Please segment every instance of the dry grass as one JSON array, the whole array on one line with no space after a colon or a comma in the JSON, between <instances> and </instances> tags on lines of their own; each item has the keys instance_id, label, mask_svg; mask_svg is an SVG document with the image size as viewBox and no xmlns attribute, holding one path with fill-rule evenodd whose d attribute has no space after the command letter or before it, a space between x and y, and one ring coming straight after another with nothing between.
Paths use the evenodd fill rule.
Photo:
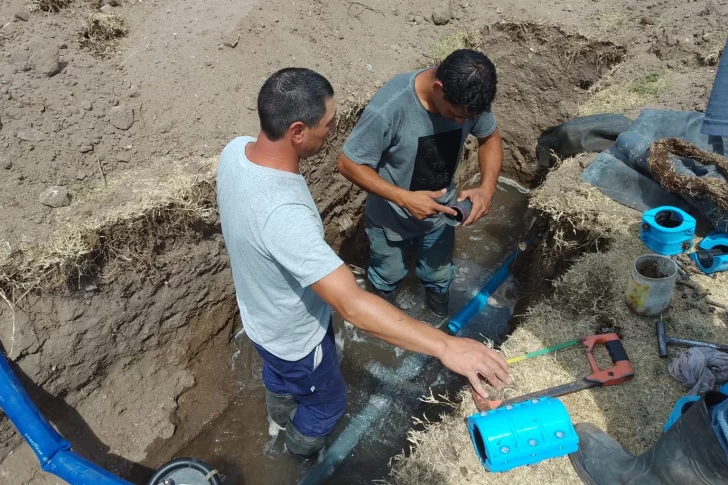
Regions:
<instances>
[{"instance_id":1,"label":"dry grass","mask_svg":"<svg viewBox=\"0 0 728 485\"><path fill-rule=\"evenodd\" d=\"M625 113L644 106L652 102L668 88L670 79L666 72L659 73L649 73L640 78L629 81L611 84L609 75L605 80L594 87L595 95L579 107L578 116L584 116L602 113Z\"/></svg>"},{"instance_id":2,"label":"dry grass","mask_svg":"<svg viewBox=\"0 0 728 485\"><path fill-rule=\"evenodd\" d=\"M71 5L72 0L29 0L25 5L27 9L31 12L57 12Z\"/></svg>"},{"instance_id":3,"label":"dry grass","mask_svg":"<svg viewBox=\"0 0 728 485\"><path fill-rule=\"evenodd\" d=\"M631 222L638 216L638 212L626 208L620 204L604 197L597 188L579 181L582 169L592 162L597 154L587 154L564 160L548 174L547 183L532 191L529 206L549 222L549 247L545 248L546 259L560 259L565 253L593 247L598 250L600 241L610 239L616 234L624 234Z\"/></svg>"},{"instance_id":4,"label":"dry grass","mask_svg":"<svg viewBox=\"0 0 728 485\"><path fill-rule=\"evenodd\" d=\"M205 162L207 168L199 173L189 173L183 165L168 164L164 174L149 174L133 171L118 179L111 179L108 187L78 198L71 207L60 209L56 230L43 243L15 248L0 253L0 293L14 303L24 295L35 290L52 291L64 288L76 278L89 275L105 278L123 266L140 267L144 270L152 269L150 262L160 242L187 236L192 226L201 222L213 223L215 218L214 159ZM77 212L78 206L93 204L100 207L92 220L81 219Z\"/></svg>"},{"instance_id":5,"label":"dry grass","mask_svg":"<svg viewBox=\"0 0 728 485\"><path fill-rule=\"evenodd\" d=\"M463 49L476 49L480 44L482 40L480 35L476 32L471 30L459 30L452 32L430 47L429 51L425 54L426 60L422 63L420 67L427 67L441 63L449 54L456 50Z\"/></svg>"},{"instance_id":6,"label":"dry grass","mask_svg":"<svg viewBox=\"0 0 728 485\"><path fill-rule=\"evenodd\" d=\"M650 148L648 163L649 168L662 188L669 192L689 197L708 199L724 210L728 210L728 183L717 178L709 177L692 177L684 175L678 172L670 161L670 154L693 159L707 165L715 165L724 177L728 177L728 158L714 153L704 152L692 144L676 138L670 138L654 142Z\"/></svg>"},{"instance_id":7,"label":"dry grass","mask_svg":"<svg viewBox=\"0 0 728 485\"><path fill-rule=\"evenodd\" d=\"M667 360L660 360L656 350L654 318L640 318L630 313L624 302L624 293L634 258L649 252L638 239L640 220L638 213L625 208L619 216L611 200L574 182L569 194L559 195L569 177L559 177L557 170L533 196L543 215L556 214L560 218L549 223L571 227L598 227L599 207L605 208L605 218L619 217L619 222L600 231L609 237L609 248L603 252L585 254L555 283L556 292L528 308L522 323L504 345L501 351L509 357L596 332L603 327L616 325L635 370L633 381L613 387L577 393L562 398L574 423L591 422L603 429L633 452L640 452L652 445L659 435L673 404L685 392L667 373ZM477 460L463 418L476 411L467 393L463 393L461 402L452 414L445 415L441 422L427 424L425 431L410 432L411 455L397 457L392 463L392 482L405 485L446 484L486 484L507 483L525 485L540 483L582 484L565 456L505 473L487 473ZM515 386L504 395L510 397L575 380L590 372L584 354L579 349L573 348L516 364L511 368ZM725 314L712 313L704 301L695 297L693 290L678 286L670 308L663 315L671 334L721 342L728 339ZM693 282L701 289L710 290L712 299L728 303L728 275L722 274L715 279L693 275ZM596 354L601 366L605 366L605 351ZM565 160L564 168L574 170L574 160ZM671 348L671 356L680 351Z\"/></svg>"},{"instance_id":8,"label":"dry grass","mask_svg":"<svg viewBox=\"0 0 728 485\"><path fill-rule=\"evenodd\" d=\"M618 34L624 32L628 27L632 27L633 18L627 10L615 7L608 10L598 12L588 17L588 29L585 29L589 36L594 36L594 33L604 36L611 34Z\"/></svg>"},{"instance_id":9,"label":"dry grass","mask_svg":"<svg viewBox=\"0 0 728 485\"><path fill-rule=\"evenodd\" d=\"M106 13L93 13L87 19L80 32L81 44L92 49L98 53L106 53L113 51L115 41L127 35L128 29L125 19L116 13L104 14Z\"/></svg>"},{"instance_id":10,"label":"dry grass","mask_svg":"<svg viewBox=\"0 0 728 485\"><path fill-rule=\"evenodd\" d=\"M723 31L715 34L711 40L698 54L698 59L700 63L706 66L717 66L721 57L725 45L726 37L728 35L728 31Z\"/></svg>"}]
</instances>

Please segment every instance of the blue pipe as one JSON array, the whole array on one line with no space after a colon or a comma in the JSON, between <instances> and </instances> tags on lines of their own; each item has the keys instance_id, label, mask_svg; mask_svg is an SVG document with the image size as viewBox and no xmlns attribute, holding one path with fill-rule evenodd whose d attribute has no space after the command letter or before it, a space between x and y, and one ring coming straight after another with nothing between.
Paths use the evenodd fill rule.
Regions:
<instances>
[{"instance_id":1,"label":"blue pipe","mask_svg":"<svg viewBox=\"0 0 728 485\"><path fill-rule=\"evenodd\" d=\"M0 351L0 407L35 453L44 471L55 475L72 485L134 485L129 482L115 476L80 456L71 450L71 444L56 431L43 416L27 394L12 370L4 355Z\"/></svg>"},{"instance_id":2,"label":"blue pipe","mask_svg":"<svg viewBox=\"0 0 728 485\"><path fill-rule=\"evenodd\" d=\"M483 310L487 304L490 297L510 275L510 266L512 263L521 252L520 247L510 255L491 277L486 282L480 291L450 320L447 327L451 334L456 335L466 326L472 318Z\"/></svg>"},{"instance_id":3,"label":"blue pipe","mask_svg":"<svg viewBox=\"0 0 728 485\"><path fill-rule=\"evenodd\" d=\"M392 376L378 393L372 396L364 407L350 422L344 430L326 450L323 456L315 466L304 476L299 480L298 485L316 485L322 483L332 475L338 465L350 454L361 439L376 421L380 419L389 410L393 403L391 396L396 390L400 389L403 382L410 381L419 375L428 358L420 354L408 354L397 368L392 371ZM522 250L518 249L510 255L486 283L477 295L449 322L448 329L452 325L456 325L457 330L462 329L472 317L484 309L487 304L489 296L504 282L510 273L510 265Z\"/></svg>"}]
</instances>

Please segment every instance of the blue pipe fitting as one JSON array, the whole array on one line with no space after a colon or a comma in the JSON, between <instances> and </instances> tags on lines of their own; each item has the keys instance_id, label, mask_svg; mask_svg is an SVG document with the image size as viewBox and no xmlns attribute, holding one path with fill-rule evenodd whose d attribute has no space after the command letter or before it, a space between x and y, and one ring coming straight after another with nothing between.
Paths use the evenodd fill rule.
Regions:
<instances>
[{"instance_id":1,"label":"blue pipe fitting","mask_svg":"<svg viewBox=\"0 0 728 485\"><path fill-rule=\"evenodd\" d=\"M706 274L710 274L723 271L728 271L728 233L713 232L705 237L698 245L698 251L692 252L690 256L700 270Z\"/></svg>"},{"instance_id":2,"label":"blue pipe fitting","mask_svg":"<svg viewBox=\"0 0 728 485\"><path fill-rule=\"evenodd\" d=\"M510 266L521 251L520 247L519 249L513 252L487 281L478 293L451 319L447 326L448 330L452 335L456 335L462 328L466 326L473 317L485 308L492 293L496 291L507 278L510 274Z\"/></svg>"},{"instance_id":3,"label":"blue pipe fitting","mask_svg":"<svg viewBox=\"0 0 728 485\"><path fill-rule=\"evenodd\" d=\"M557 398L544 397L473 414L467 421L471 439L478 457L484 467L490 472L505 472L521 466L534 464L552 458L563 456L577 451L579 440L565 406Z\"/></svg>"},{"instance_id":4,"label":"blue pipe fitting","mask_svg":"<svg viewBox=\"0 0 728 485\"><path fill-rule=\"evenodd\" d=\"M643 213L640 239L651 251L664 256L674 256L686 252L691 249L696 227L696 220L686 212L676 207L668 206L661 206Z\"/></svg>"}]
</instances>

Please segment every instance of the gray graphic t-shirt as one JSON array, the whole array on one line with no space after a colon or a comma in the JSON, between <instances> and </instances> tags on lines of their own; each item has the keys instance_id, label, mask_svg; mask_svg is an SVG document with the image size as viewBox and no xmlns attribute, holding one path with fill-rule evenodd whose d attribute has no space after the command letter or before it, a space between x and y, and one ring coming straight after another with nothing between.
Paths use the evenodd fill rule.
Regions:
<instances>
[{"instance_id":1,"label":"gray graphic t-shirt","mask_svg":"<svg viewBox=\"0 0 728 485\"><path fill-rule=\"evenodd\" d=\"M220 156L217 174L217 199L224 240L230 259L237 299L245 331L251 340L279 358L290 361L300 360L314 350L323 339L331 320L331 309L310 286L344 264L325 241L322 222L304 178L300 175L257 165L248 160L245 153L246 145L256 139L249 137L238 137L227 145Z\"/></svg>"},{"instance_id":2,"label":"gray graphic t-shirt","mask_svg":"<svg viewBox=\"0 0 728 485\"><path fill-rule=\"evenodd\" d=\"M496 120L492 112L487 112L474 119L468 120L462 126L439 115L430 113L424 108L415 91L415 78L422 70L399 75L389 81L377 92L368 105L346 143L343 150L345 155L357 164L372 167L385 180L397 186L411 191L448 189L447 193L436 201L445 205L453 203L456 195L453 177L461 157L465 140L469 133L480 139L489 136L496 130ZM371 224L383 228L388 239L395 241L424 235L446 223L446 218L441 213L419 222L405 209L372 194L367 194L366 217Z\"/></svg>"}]
</instances>

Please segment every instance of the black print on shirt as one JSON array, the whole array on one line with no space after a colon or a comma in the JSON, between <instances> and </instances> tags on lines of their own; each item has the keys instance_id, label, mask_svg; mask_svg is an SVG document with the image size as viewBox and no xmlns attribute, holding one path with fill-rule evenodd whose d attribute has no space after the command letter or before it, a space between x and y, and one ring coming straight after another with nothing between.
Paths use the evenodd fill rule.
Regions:
<instances>
[{"instance_id":1,"label":"black print on shirt","mask_svg":"<svg viewBox=\"0 0 728 485\"><path fill-rule=\"evenodd\" d=\"M454 175L461 146L461 130L453 130L432 135L420 137L418 141L418 146L413 173L410 184L409 191L428 190L440 190L448 186Z\"/></svg>"}]
</instances>

